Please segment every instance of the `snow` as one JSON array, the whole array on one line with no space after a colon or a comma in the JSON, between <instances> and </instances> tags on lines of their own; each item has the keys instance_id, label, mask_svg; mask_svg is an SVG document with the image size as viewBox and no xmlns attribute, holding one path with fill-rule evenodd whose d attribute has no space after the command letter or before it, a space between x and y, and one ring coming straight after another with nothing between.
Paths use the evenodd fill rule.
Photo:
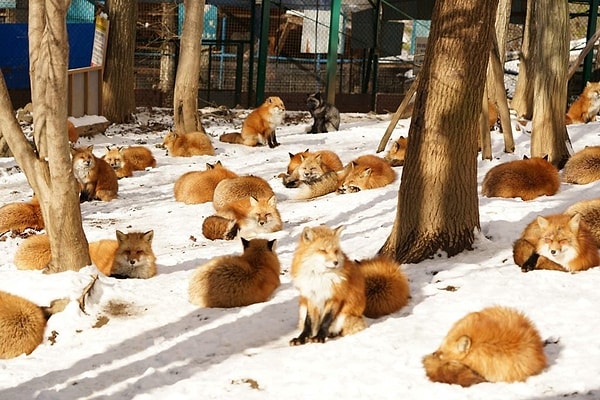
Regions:
<instances>
[{"instance_id":1,"label":"snow","mask_svg":"<svg viewBox=\"0 0 600 400\"><path fill-rule=\"evenodd\" d=\"M521 272L512 259L512 243L535 216L561 212L576 201L597 197L600 182L578 186L563 183L558 194L529 201L480 197L481 232L477 232L474 248L449 259L441 254L430 260L402 266L410 280L411 300L408 306L388 317L367 320L367 329L354 335L331 340L325 343L290 347L287 342L298 334L298 293L291 283L289 268L302 227L326 224L332 227L343 225L342 247L352 260L374 256L389 234L395 215L401 166L395 183L384 188L343 195L332 194L310 201L293 201L294 189L285 189L277 175L286 170L290 152L325 149L336 150L345 164L360 155L373 154L390 120L390 115L343 114L340 132L324 134L305 134L310 121L304 113L290 113L291 121L276 131L281 146L271 149L220 143L217 135L240 128L243 111L231 118L222 118L216 109L203 118L218 155L174 159L156 146L173 123L168 110L139 108L134 125L111 125L104 135L80 139L79 145L94 144L97 156L102 155L106 145L144 144L153 150L158 167L119 181L119 198L111 202L89 202L81 205L85 232L89 241L115 237L115 231L155 231L153 247L157 257L158 275L148 280L99 278L85 304L84 313L76 301L96 270L92 265L75 272L44 275L37 271L19 271L13 264L13 254L23 238L6 235L0 243L0 288L46 306L53 299L67 297L72 300L64 311L49 318L44 342L29 355L0 361L0 399L281 399L487 399L600 398L600 267L575 274L552 271ZM186 205L174 201L173 182L186 171L199 170L218 160L237 173L258 175L269 181L277 195L285 229L265 236L277 239L276 251L282 264L281 285L268 302L232 309L199 309L187 301L188 280L195 268L216 256L241 253L240 240L210 242L201 235L202 220L213 213L212 204ZM421 363L422 357L436 349L453 323L467 313L492 305L503 305L519 309L533 321L545 341L549 365L543 372L520 383L483 383L467 388L428 381ZM0 204L30 199L31 188L11 157L0 159ZM478 162L479 185L490 167L529 154L530 135L523 130L515 131L516 153L503 154L502 134L492 133L494 160ZM569 127L574 150L600 143L600 123ZM400 120L391 139L407 134L410 120Z\"/></svg>"}]
</instances>

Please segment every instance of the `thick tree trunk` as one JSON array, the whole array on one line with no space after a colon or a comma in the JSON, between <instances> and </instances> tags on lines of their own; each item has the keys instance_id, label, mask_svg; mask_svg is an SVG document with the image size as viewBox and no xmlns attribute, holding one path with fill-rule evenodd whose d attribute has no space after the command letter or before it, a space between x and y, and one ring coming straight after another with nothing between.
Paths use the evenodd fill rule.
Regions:
<instances>
[{"instance_id":1,"label":"thick tree trunk","mask_svg":"<svg viewBox=\"0 0 600 400\"><path fill-rule=\"evenodd\" d=\"M532 19L532 10L533 0L527 0L527 7L523 39L521 49L519 68L519 72L511 105L511 108L515 110L518 116L526 119L531 120L533 113L533 99L534 91L532 74L538 66L534 66L533 61L535 57L533 44L536 40L536 25Z\"/></svg>"},{"instance_id":2,"label":"thick tree trunk","mask_svg":"<svg viewBox=\"0 0 600 400\"><path fill-rule=\"evenodd\" d=\"M200 71L201 40L203 29L203 23L205 0L184 0L184 6L185 12L183 30L180 43L180 52L175 85L173 106L175 130L182 133L198 131L204 133L198 109L198 94Z\"/></svg>"},{"instance_id":3,"label":"thick tree trunk","mask_svg":"<svg viewBox=\"0 0 600 400\"><path fill-rule=\"evenodd\" d=\"M533 17L536 25L537 37L535 44L536 66L533 75L535 97L533 111L531 143L531 156L548 156L551 163L562 167L569 157L569 152L567 146L569 140L565 124L565 105L567 101L567 80L569 45L568 16L568 4L563 0L553 0L540 4L534 1L533 10Z\"/></svg>"},{"instance_id":4,"label":"thick tree trunk","mask_svg":"<svg viewBox=\"0 0 600 400\"><path fill-rule=\"evenodd\" d=\"M66 26L66 13L70 1L61 1L31 2L29 10L29 52L32 99L35 130L34 134L36 149L32 148L22 132L15 118L3 77L0 81L0 125L17 162L24 172L29 182L39 199L51 246L52 258L49 271L77 270L90 263L87 241L82 227L79 203L79 190L73 174L66 126L67 114L67 82L68 44Z\"/></svg>"},{"instance_id":5,"label":"thick tree trunk","mask_svg":"<svg viewBox=\"0 0 600 400\"><path fill-rule=\"evenodd\" d=\"M392 232L380 251L402 262L418 262L433 256L440 250L451 256L471 247L475 230L479 228L477 181L477 139L479 132L479 120L497 1L469 0L451 0L435 3L433 12L432 25L416 98L398 199L397 213Z\"/></svg>"},{"instance_id":6,"label":"thick tree trunk","mask_svg":"<svg viewBox=\"0 0 600 400\"><path fill-rule=\"evenodd\" d=\"M134 59L138 2L129 0L107 0L106 5L110 26L103 80L103 114L110 121L114 123L124 123L131 122L135 108L135 92Z\"/></svg>"},{"instance_id":7,"label":"thick tree trunk","mask_svg":"<svg viewBox=\"0 0 600 400\"><path fill-rule=\"evenodd\" d=\"M178 8L178 4L162 3L162 23L161 38L163 41L161 45L160 80L159 86L162 96L161 102L164 107L169 107L173 105L173 94L175 82L176 70L176 62L177 44L175 40L177 36Z\"/></svg>"}]
</instances>

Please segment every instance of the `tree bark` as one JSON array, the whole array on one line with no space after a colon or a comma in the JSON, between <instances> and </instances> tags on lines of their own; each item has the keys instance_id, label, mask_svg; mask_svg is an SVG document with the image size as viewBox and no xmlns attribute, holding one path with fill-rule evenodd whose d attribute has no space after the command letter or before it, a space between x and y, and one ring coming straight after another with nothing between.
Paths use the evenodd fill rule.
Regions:
<instances>
[{"instance_id":1,"label":"tree bark","mask_svg":"<svg viewBox=\"0 0 600 400\"><path fill-rule=\"evenodd\" d=\"M440 251L452 256L472 246L475 230L479 228L477 181L477 141L481 106L496 10L497 0L449 0L435 2L431 30L416 98L399 193L396 217L391 233L380 252L394 258L403 263L415 263L431 257Z\"/></svg>"},{"instance_id":2,"label":"tree bark","mask_svg":"<svg viewBox=\"0 0 600 400\"><path fill-rule=\"evenodd\" d=\"M114 123L126 123L131 122L135 111L135 92L134 59L138 2L129 0L106 0L106 6L110 27L108 38L107 52L103 78L103 114L110 121Z\"/></svg>"},{"instance_id":3,"label":"tree bark","mask_svg":"<svg viewBox=\"0 0 600 400\"><path fill-rule=\"evenodd\" d=\"M49 1L30 2L29 15L29 50L31 86L34 122L34 146L32 147L24 135L14 115L4 78L0 79L0 124L7 142L14 155L16 161L23 170L29 183L39 199L47 233L50 240L52 257L49 271L79 270L83 266L90 264L87 241L82 227L78 186L73 174L67 131L67 90L68 44L66 25L66 13L70 0Z\"/></svg>"},{"instance_id":4,"label":"tree bark","mask_svg":"<svg viewBox=\"0 0 600 400\"><path fill-rule=\"evenodd\" d=\"M514 109L519 117L531 120L533 113L533 98L534 94L533 81L531 75L535 70L533 61L535 57L533 44L536 40L536 24L533 22L532 15L533 0L527 0L526 18L525 20L523 40L522 42L519 66L519 72L511 105L511 108Z\"/></svg>"},{"instance_id":5,"label":"tree bark","mask_svg":"<svg viewBox=\"0 0 600 400\"><path fill-rule=\"evenodd\" d=\"M178 4L166 3L162 3L162 23L161 36L162 42L161 46L160 81L159 86L162 96L161 103L166 107L173 106L173 95L176 72L176 60L177 44L175 39L177 38L178 8Z\"/></svg>"},{"instance_id":6,"label":"tree bark","mask_svg":"<svg viewBox=\"0 0 600 400\"><path fill-rule=\"evenodd\" d=\"M569 55L568 4L563 0L552 0L543 3L534 2L533 9L533 18L536 24L535 59L536 67L533 71L534 93L534 100L531 141L531 155L541 157L548 155L549 161L560 168L570 156L567 146L569 140L565 124L565 105L567 101L567 76Z\"/></svg>"},{"instance_id":7,"label":"tree bark","mask_svg":"<svg viewBox=\"0 0 600 400\"><path fill-rule=\"evenodd\" d=\"M195 132L193 131L205 132L201 122L198 106L198 94L200 71L201 40L203 29L204 8L205 0L184 0L184 6L185 12L183 28L180 44L180 52L175 85L173 106L174 110L174 120L175 130L182 133Z\"/></svg>"}]
</instances>

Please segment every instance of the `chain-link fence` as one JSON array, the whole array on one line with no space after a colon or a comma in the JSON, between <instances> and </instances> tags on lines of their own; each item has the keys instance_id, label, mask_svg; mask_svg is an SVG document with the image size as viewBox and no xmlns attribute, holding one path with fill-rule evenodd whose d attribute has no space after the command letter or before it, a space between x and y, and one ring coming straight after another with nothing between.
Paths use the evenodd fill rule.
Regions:
<instances>
[{"instance_id":1,"label":"chain-link fence","mask_svg":"<svg viewBox=\"0 0 600 400\"><path fill-rule=\"evenodd\" d=\"M423 0L412 9L404 7L401 0L342 0L339 26L335 90L340 109L350 111L393 111L410 85L422 62L430 26L429 15L434 0ZM289 109L303 109L307 93L324 89L327 73L327 58L331 13L329 0L271 0L268 16L267 54L264 64L264 90L266 94L281 95ZM262 13L261 4L248 0L207 0L205 5L203 44L201 54L200 105L254 106L257 84L257 75L262 72L259 57ZM185 11L181 1L139 0L135 60L136 92L139 105L171 106L173 84ZM0 64L9 88L18 89L28 88L27 40L27 0L0 0ZM72 0L68 20L71 55L70 68L89 65L96 2L89 0ZM581 39L584 46L588 22L589 4L570 4L572 39ZM506 53L518 51L523 35L522 23L511 24Z\"/></svg>"}]
</instances>

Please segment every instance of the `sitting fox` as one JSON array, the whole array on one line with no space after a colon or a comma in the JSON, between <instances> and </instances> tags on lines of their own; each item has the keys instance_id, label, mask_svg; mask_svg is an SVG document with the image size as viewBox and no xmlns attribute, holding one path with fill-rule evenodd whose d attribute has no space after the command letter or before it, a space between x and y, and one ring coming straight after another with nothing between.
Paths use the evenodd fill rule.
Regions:
<instances>
[{"instance_id":1,"label":"sitting fox","mask_svg":"<svg viewBox=\"0 0 600 400\"><path fill-rule=\"evenodd\" d=\"M495 306L468 314L454 324L438 349L423 358L423 364L427 375L431 381L460 385L465 387L484 382L509 382L524 381L529 377L540 373L546 368L547 362L542 339L531 321L519 311L505 307Z\"/></svg>"},{"instance_id":2,"label":"sitting fox","mask_svg":"<svg viewBox=\"0 0 600 400\"><path fill-rule=\"evenodd\" d=\"M156 274L155 256L152 250L151 244L153 237L153 230L143 233L139 232L123 233L117 230L116 234L117 240L105 240L89 243L90 257L93 263L104 275L119 278L135 278L146 279L152 277ZM51 251L49 239L46 234L31 236L23 241L15 253L14 262L17 268L23 270L44 270L51 260Z\"/></svg>"},{"instance_id":3,"label":"sitting fox","mask_svg":"<svg viewBox=\"0 0 600 400\"><path fill-rule=\"evenodd\" d=\"M156 161L150 150L143 146L135 146L121 147L107 147L107 151L102 158L114 169L118 178L129 177L133 176L133 171L143 171L147 168L152 168L156 167Z\"/></svg>"},{"instance_id":4,"label":"sitting fox","mask_svg":"<svg viewBox=\"0 0 600 400\"><path fill-rule=\"evenodd\" d=\"M197 269L190 279L188 293L190 302L201 307L215 307L226 308L246 306L252 304L267 301L280 284L280 263L274 250L275 240L256 239L248 240L242 238L243 254L217 257L211 260Z\"/></svg>"},{"instance_id":5,"label":"sitting fox","mask_svg":"<svg viewBox=\"0 0 600 400\"><path fill-rule=\"evenodd\" d=\"M482 185L482 195L488 197L520 198L524 201L528 201L544 195L551 196L558 192L560 185L560 179L558 171L548 160L547 156L542 158L536 157L529 158L526 156L521 160L516 160L500 164L493 167L486 173Z\"/></svg>"},{"instance_id":6,"label":"sitting fox","mask_svg":"<svg viewBox=\"0 0 600 400\"><path fill-rule=\"evenodd\" d=\"M351 162L339 173L341 183L338 189L338 193L352 193L364 190L379 188L392 183L396 178L396 173L388 163L383 158L373 155L363 155Z\"/></svg>"},{"instance_id":7,"label":"sitting fox","mask_svg":"<svg viewBox=\"0 0 600 400\"><path fill-rule=\"evenodd\" d=\"M573 272L582 271L600 265L600 258L595 238L590 232L586 224L581 218L580 214L569 215L563 214L544 216L539 216L526 227L521 236L513 245L513 257L516 264L525 272L537 269L546 269Z\"/></svg>"},{"instance_id":8,"label":"sitting fox","mask_svg":"<svg viewBox=\"0 0 600 400\"><path fill-rule=\"evenodd\" d=\"M66 299L57 300L53 301L49 307L41 307L22 297L2 291L0 291L0 359L7 359L16 357L23 354L28 355L42 343L47 322L51 315L64 310L69 301Z\"/></svg>"},{"instance_id":9,"label":"sitting fox","mask_svg":"<svg viewBox=\"0 0 600 400\"><path fill-rule=\"evenodd\" d=\"M93 155L93 145L85 147L72 149L72 161L74 174L80 185L80 202L95 200L110 201L117 197L118 187L118 179L115 172L106 161Z\"/></svg>"}]
</instances>

